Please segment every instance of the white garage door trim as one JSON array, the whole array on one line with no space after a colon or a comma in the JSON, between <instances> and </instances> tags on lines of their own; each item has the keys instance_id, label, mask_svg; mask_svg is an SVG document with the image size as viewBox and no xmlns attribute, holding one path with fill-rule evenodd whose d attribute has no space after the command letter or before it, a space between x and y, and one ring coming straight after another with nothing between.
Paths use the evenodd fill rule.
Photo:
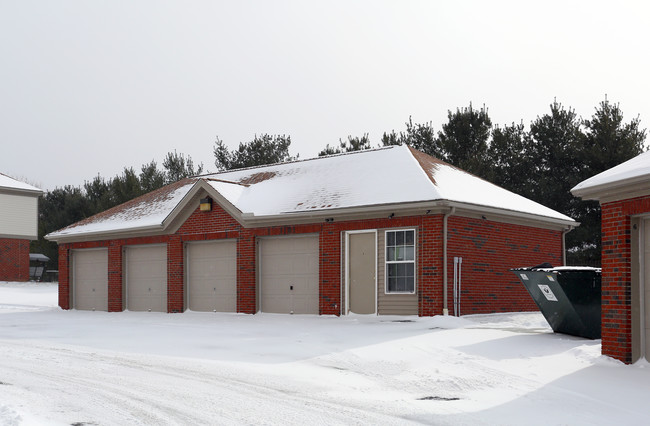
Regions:
<instances>
[{"instance_id":1,"label":"white garage door trim","mask_svg":"<svg viewBox=\"0 0 650 426\"><path fill-rule=\"evenodd\" d=\"M319 281L319 237L317 233L297 236L267 237L259 239L258 263L259 267L259 308L260 312L300 314L319 314L319 302L320 296ZM281 273L287 271L277 262L290 261L290 269L297 273ZM287 251L279 253L267 253L273 249L282 249ZM284 282L282 275L288 276ZM307 247L312 251L304 251ZM292 246L298 243L298 248ZM278 286L273 289L269 286Z\"/></svg>"},{"instance_id":2,"label":"white garage door trim","mask_svg":"<svg viewBox=\"0 0 650 426\"><path fill-rule=\"evenodd\" d=\"M136 311L167 312L168 297L167 266L167 244L151 244L149 245L132 245L124 247L125 295L126 310ZM142 285L146 286L147 291L138 287ZM151 257L148 261L147 257Z\"/></svg>"},{"instance_id":3,"label":"white garage door trim","mask_svg":"<svg viewBox=\"0 0 650 426\"><path fill-rule=\"evenodd\" d=\"M96 248L92 249L78 249L72 250L72 307L79 310L108 311L108 250L105 248ZM80 291L81 283L82 278L88 288L83 288L84 291Z\"/></svg>"},{"instance_id":4,"label":"white garage door trim","mask_svg":"<svg viewBox=\"0 0 650 426\"><path fill-rule=\"evenodd\" d=\"M186 306L190 310L202 312L237 312L237 241L233 239L224 240L215 240L190 242L185 245Z\"/></svg>"}]
</instances>

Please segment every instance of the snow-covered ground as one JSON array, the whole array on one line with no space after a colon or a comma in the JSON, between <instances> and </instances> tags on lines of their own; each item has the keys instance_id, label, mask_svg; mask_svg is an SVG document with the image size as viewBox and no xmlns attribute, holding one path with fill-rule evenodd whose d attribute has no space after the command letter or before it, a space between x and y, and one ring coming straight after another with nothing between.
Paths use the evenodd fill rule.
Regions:
<instances>
[{"instance_id":1,"label":"snow-covered ground","mask_svg":"<svg viewBox=\"0 0 650 426\"><path fill-rule=\"evenodd\" d=\"M628 366L600 355L600 342L553 334L541 314L531 313L428 318L359 316L341 317L191 313L177 314L64 311L57 308L56 284L0 283L0 425L249 424L349 424L524 425L576 425L647 424L650 413L650 363Z\"/></svg>"}]
</instances>

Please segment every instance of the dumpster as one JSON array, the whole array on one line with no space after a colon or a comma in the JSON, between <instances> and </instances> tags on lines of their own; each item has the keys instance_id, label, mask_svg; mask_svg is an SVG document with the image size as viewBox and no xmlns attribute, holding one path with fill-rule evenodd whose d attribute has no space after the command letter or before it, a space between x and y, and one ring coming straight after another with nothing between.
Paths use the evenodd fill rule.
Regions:
<instances>
[{"instance_id":1,"label":"dumpster","mask_svg":"<svg viewBox=\"0 0 650 426\"><path fill-rule=\"evenodd\" d=\"M518 276L548 322L554 332L566 334L598 340L601 336L601 268L571 266L567 267L553 267L547 263L535 267L510 269Z\"/></svg>"}]
</instances>

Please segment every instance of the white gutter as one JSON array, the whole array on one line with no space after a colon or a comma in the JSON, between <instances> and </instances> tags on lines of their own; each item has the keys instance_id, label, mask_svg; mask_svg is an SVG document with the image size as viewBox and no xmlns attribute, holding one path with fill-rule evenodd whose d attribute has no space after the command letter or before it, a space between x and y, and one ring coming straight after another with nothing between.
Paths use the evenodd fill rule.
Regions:
<instances>
[{"instance_id":1,"label":"white gutter","mask_svg":"<svg viewBox=\"0 0 650 426\"><path fill-rule=\"evenodd\" d=\"M448 212L444 214L443 219L443 315L446 316L449 314L448 305L448 285L447 256L448 234L448 217L454 214L456 208L452 206Z\"/></svg>"},{"instance_id":2,"label":"white gutter","mask_svg":"<svg viewBox=\"0 0 650 426\"><path fill-rule=\"evenodd\" d=\"M139 227L125 228L110 230L102 230L79 233L61 233L53 232L44 236L45 240L53 241L59 243L73 242L80 241L85 241L94 237L101 237L101 239L112 239L111 236L128 233L137 236L148 233L150 231L159 231L164 229L163 223L140 226Z\"/></svg>"},{"instance_id":3,"label":"white gutter","mask_svg":"<svg viewBox=\"0 0 650 426\"><path fill-rule=\"evenodd\" d=\"M567 266L566 263L566 243L565 239L566 235L567 234L572 230L575 228L572 226L568 226L562 233L562 262L563 266Z\"/></svg>"},{"instance_id":4,"label":"white gutter","mask_svg":"<svg viewBox=\"0 0 650 426\"><path fill-rule=\"evenodd\" d=\"M247 226L254 226L259 222L269 222L291 219L299 217L311 218L318 217L324 218L334 216L343 215L364 214L376 212L385 212L401 210L421 209L430 209L434 207L447 208L452 207L482 215L489 214L506 218L510 217L533 222L550 224L558 226L577 226L577 222L569 217L563 218L555 217L485 206L477 204L451 201L444 199L404 203L391 203L374 205L324 209L315 209L307 211L285 212L277 214L259 215L248 212L242 214L241 218Z\"/></svg>"}]
</instances>

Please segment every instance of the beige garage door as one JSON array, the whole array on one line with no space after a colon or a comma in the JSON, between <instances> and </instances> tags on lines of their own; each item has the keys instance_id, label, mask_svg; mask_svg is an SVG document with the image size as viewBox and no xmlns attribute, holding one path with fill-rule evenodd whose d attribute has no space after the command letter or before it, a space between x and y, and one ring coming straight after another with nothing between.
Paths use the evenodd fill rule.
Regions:
<instances>
[{"instance_id":1,"label":"beige garage door","mask_svg":"<svg viewBox=\"0 0 650 426\"><path fill-rule=\"evenodd\" d=\"M186 246L187 258L188 308L194 311L236 312L237 302L236 255L236 241L220 241L191 243Z\"/></svg>"},{"instance_id":2,"label":"beige garage door","mask_svg":"<svg viewBox=\"0 0 650 426\"><path fill-rule=\"evenodd\" d=\"M76 250L72 251L73 289L73 308L81 310L89 310L108 311L108 251L105 249L90 249L88 250Z\"/></svg>"},{"instance_id":3,"label":"beige garage door","mask_svg":"<svg viewBox=\"0 0 650 426\"><path fill-rule=\"evenodd\" d=\"M167 250L165 245L154 245L152 246L130 246L125 249L126 275L127 301L127 309L134 311L144 311L167 312Z\"/></svg>"},{"instance_id":4,"label":"beige garage door","mask_svg":"<svg viewBox=\"0 0 650 426\"><path fill-rule=\"evenodd\" d=\"M319 262L319 248L317 235L306 237L274 238L260 240L260 296L261 308L262 312L278 313L319 314Z\"/></svg>"}]
</instances>

